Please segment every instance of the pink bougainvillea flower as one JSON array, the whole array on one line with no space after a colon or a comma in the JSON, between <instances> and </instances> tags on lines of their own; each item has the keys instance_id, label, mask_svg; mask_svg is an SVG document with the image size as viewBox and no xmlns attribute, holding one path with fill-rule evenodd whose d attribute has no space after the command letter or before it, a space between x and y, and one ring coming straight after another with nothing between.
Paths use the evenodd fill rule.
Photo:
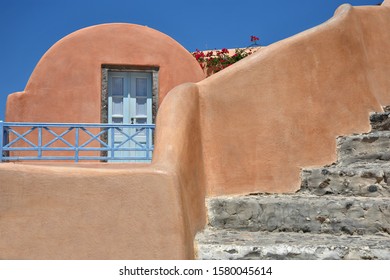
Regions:
<instances>
[{"instance_id":1,"label":"pink bougainvillea flower","mask_svg":"<svg viewBox=\"0 0 390 280\"><path fill-rule=\"evenodd\" d=\"M224 49L204 52L197 49L192 54L198 62L200 66L203 70L207 69L207 77L217 72L230 66L236 62L246 57L254 52L252 49L236 49L234 54L230 54L229 50L226 48L222 48ZM255 44L260 39L254 35L250 36L251 41Z\"/></svg>"}]
</instances>

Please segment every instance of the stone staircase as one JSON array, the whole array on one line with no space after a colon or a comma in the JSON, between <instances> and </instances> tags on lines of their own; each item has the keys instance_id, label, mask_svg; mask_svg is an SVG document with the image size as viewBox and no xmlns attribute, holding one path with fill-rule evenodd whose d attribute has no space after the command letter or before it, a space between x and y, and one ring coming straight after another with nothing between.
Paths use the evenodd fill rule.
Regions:
<instances>
[{"instance_id":1,"label":"stone staircase","mask_svg":"<svg viewBox=\"0 0 390 280\"><path fill-rule=\"evenodd\" d=\"M196 236L195 245L198 259L390 259L390 111L385 108L385 113L375 113L370 115L372 132L341 137L337 139L338 160L334 164L320 168L306 169L302 170L302 187L296 194L271 195L262 194L228 197L215 197L207 199L208 215L208 224L205 230Z\"/></svg>"}]
</instances>

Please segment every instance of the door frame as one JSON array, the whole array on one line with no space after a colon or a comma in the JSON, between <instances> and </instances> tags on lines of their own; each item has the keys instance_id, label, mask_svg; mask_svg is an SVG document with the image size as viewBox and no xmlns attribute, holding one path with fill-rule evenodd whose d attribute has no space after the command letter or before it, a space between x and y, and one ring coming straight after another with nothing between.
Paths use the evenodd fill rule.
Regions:
<instances>
[{"instance_id":1,"label":"door frame","mask_svg":"<svg viewBox=\"0 0 390 280\"><path fill-rule=\"evenodd\" d=\"M159 84L159 80L158 76L159 68L158 66L135 66L113 65L102 65L101 74L101 123L108 123L108 72L133 72L152 73L152 123L155 124L158 108Z\"/></svg>"},{"instance_id":2,"label":"door frame","mask_svg":"<svg viewBox=\"0 0 390 280\"><path fill-rule=\"evenodd\" d=\"M159 79L158 75L159 71L159 66L143 66L121 65L115 65L103 64L101 70L101 118L101 123L108 123L108 72L140 72L144 73L146 72L152 74L152 123L155 124L158 109L159 99ZM102 142L109 143L105 133L101 137ZM105 151L101 151L102 156L106 157L108 153ZM151 140L154 142L154 135Z\"/></svg>"}]
</instances>

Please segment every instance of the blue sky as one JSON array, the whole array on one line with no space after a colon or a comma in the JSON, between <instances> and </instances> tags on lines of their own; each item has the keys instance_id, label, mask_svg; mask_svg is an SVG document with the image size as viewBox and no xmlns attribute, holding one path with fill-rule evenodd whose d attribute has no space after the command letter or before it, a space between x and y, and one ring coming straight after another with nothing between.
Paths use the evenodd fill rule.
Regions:
<instances>
[{"instance_id":1,"label":"blue sky","mask_svg":"<svg viewBox=\"0 0 390 280\"><path fill-rule=\"evenodd\" d=\"M355 6L366 5L375 5L383 0L352 0L348 1L330 0L257 0L249 1L227 0L199 0L195 1L181 0L24 0L0 0L0 54L1 58L0 77L0 120L4 120L5 105L8 94L18 91L23 91L28 80L35 66L44 53L55 43L65 36L79 29L98 24L116 22L124 22L145 25L158 30L170 36L190 51L197 49L212 49L246 47L250 44L250 35L260 37L260 45L268 45L320 24L330 18L338 6L344 3L349 3Z\"/></svg>"}]
</instances>

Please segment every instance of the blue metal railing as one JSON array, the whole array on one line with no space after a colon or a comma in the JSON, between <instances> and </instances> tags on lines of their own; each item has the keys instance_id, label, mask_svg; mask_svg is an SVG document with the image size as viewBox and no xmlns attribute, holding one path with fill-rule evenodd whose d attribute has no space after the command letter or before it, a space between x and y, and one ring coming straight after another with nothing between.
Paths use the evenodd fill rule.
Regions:
<instances>
[{"instance_id":1,"label":"blue metal railing","mask_svg":"<svg viewBox=\"0 0 390 280\"><path fill-rule=\"evenodd\" d=\"M96 124L86 123L82 124L66 123L28 123L6 122L0 121L0 162L8 161L31 160L71 160L77 162L81 160L89 160L112 161L118 160L127 161L150 161L152 158L153 147L154 124Z\"/></svg>"}]
</instances>

